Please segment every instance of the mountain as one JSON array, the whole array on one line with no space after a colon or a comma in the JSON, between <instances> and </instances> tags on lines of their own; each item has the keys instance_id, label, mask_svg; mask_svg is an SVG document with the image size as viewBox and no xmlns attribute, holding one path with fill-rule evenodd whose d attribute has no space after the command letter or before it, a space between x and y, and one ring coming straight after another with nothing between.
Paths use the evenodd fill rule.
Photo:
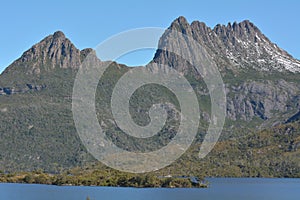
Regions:
<instances>
[{"instance_id":1,"label":"mountain","mask_svg":"<svg viewBox=\"0 0 300 200\"><path fill-rule=\"evenodd\" d=\"M290 116L298 112L299 108L299 87L297 83L299 79L300 61L294 58L275 44L270 41L254 24L247 20L237 23L225 25L217 25L212 29L208 27L202 22L194 21L190 25L184 17L179 17L170 25L169 30L175 30L190 37L185 42L185 44L179 44L169 36L170 32L166 31L164 35L160 39L157 51L154 58L154 62L170 66L186 74L198 74L189 63L178 56L163 50L165 45L168 44L168 39L172 43L171 47L178 49L183 47L189 51L188 45L192 43L190 40L194 40L203 47L216 64L221 74L227 90L227 115L228 119L234 122L239 121L247 121L247 126L249 126L248 122L260 120L258 125L270 125L288 120ZM190 51L191 59L193 59L193 55Z\"/></svg>"},{"instance_id":2,"label":"mountain","mask_svg":"<svg viewBox=\"0 0 300 200\"><path fill-rule=\"evenodd\" d=\"M260 71L281 71L300 72L300 61L296 59L268 39L254 24L247 20L243 21L239 23L235 22L233 24L229 23L227 26L218 24L212 29L206 26L204 22L194 21L190 25L184 17L178 17L171 25L168 29L178 31L189 36L202 45L211 56L217 64L220 70L224 68L233 70L242 69L247 69L251 68ZM164 60L171 60L166 55L159 51L158 51L154 57L154 61L161 62ZM166 34L161 38L160 43L164 40L168 33L164 33Z\"/></svg>"},{"instance_id":3,"label":"mountain","mask_svg":"<svg viewBox=\"0 0 300 200\"><path fill-rule=\"evenodd\" d=\"M197 137L193 146L185 155L169 168L173 172L194 173L205 167L206 175L241 176L250 176L254 170L256 176L300 176L299 150L300 140L299 124L300 80L300 62L268 39L255 25L248 20L226 25L218 25L213 28L208 27L202 22L195 21L190 24L183 16L173 21L160 39L158 47L152 62L167 65L181 72L190 82L198 98L201 112L201 119ZM0 78L0 171L31 171L39 168L49 172L57 172L79 166L85 166L95 161L82 144L76 132L71 109L73 86L76 74L83 61L94 50L90 49L79 50L62 32L58 31L33 46L18 59L5 69ZM221 73L226 90L227 101L226 122L217 148L229 155L224 154L215 150L203 160L196 160L197 152L210 121L210 95L203 78L191 64L174 53L163 50L165 45L171 44L174 49L185 47L190 60L195 59L195 53L189 47L191 40L198 42L213 60ZM112 114L110 101L113 89L120 77L133 68L113 62L99 81L96 96L96 109L98 119L108 138L121 147L130 151L152 151L167 144L172 140L178 128L178 118L168 107L168 119L162 130L155 136L148 140L136 138L126 135L117 127ZM149 109L155 103L170 102L178 108L179 104L173 93L165 88L154 85L147 85L138 89L133 95L130 101L130 111L136 124L145 125L149 123ZM188 39L181 43L170 38L170 30L175 30L187 35ZM192 163L192 168L187 167L187 163ZM96 60L101 65L104 61ZM228 170L222 172L225 166ZM235 175L232 171L240 172Z\"/></svg>"},{"instance_id":4,"label":"mountain","mask_svg":"<svg viewBox=\"0 0 300 200\"><path fill-rule=\"evenodd\" d=\"M70 40L65 37L64 33L58 31L53 34L47 37L32 47L23 54L20 59L13 63L13 65L6 70L13 70L13 66L22 66L27 69L27 73L37 74L41 73L41 70L50 70L56 67L65 68L70 67L72 68L79 67L81 63L80 55L80 51L72 44Z\"/></svg>"},{"instance_id":5,"label":"mountain","mask_svg":"<svg viewBox=\"0 0 300 200\"><path fill-rule=\"evenodd\" d=\"M71 100L73 81L77 70L83 59L92 49L78 50L72 42L60 31L58 31L34 45L19 58L4 70L0 77L0 100L1 114L0 121L1 146L0 162L1 170L6 170L10 171L19 170L32 170L40 168L45 170L58 171L64 168L76 165L82 161L87 154L84 148L80 143L75 129L71 111Z\"/></svg>"}]
</instances>

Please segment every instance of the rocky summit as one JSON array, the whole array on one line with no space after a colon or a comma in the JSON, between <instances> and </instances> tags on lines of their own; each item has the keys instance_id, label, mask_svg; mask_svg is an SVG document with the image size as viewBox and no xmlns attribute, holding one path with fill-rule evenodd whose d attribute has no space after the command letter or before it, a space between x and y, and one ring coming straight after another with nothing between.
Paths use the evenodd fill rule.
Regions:
<instances>
[{"instance_id":1,"label":"rocky summit","mask_svg":"<svg viewBox=\"0 0 300 200\"><path fill-rule=\"evenodd\" d=\"M169 29L178 31L189 36L202 45L211 56L217 64L220 70L224 69L224 68L233 70L233 71L241 69L253 69L261 71L281 71L300 72L300 61L296 59L268 39L253 23L248 20L243 21L239 23L235 22L233 24L229 23L227 26L218 24L213 28L207 27L204 22L194 21L190 25L184 17L180 17L174 20ZM167 55L158 51L154 59L157 62L166 62L163 60L170 60ZM166 33L161 39L161 45L166 38L167 35Z\"/></svg>"},{"instance_id":2,"label":"rocky summit","mask_svg":"<svg viewBox=\"0 0 300 200\"><path fill-rule=\"evenodd\" d=\"M216 65L221 73L227 90L227 118L233 121L255 121L254 119L262 120L259 126L280 123L288 119L290 115L298 112L299 94L299 87L297 83L299 81L300 61L296 59L272 42L251 22L247 20L240 22L228 23L227 26L218 24L213 28L207 27L204 22L194 21L190 25L184 17L178 17L170 26L160 39L157 51L154 58L154 62L170 66L188 75L195 75L197 72L190 63L180 57L162 49L167 45L172 48L177 49L181 48L190 51L189 45L193 43L191 40L195 41L201 45ZM182 40L180 43L171 37L169 30L174 30L179 32L188 36L186 40ZM190 56L189 60L193 60L193 52L188 52ZM201 80L201 75L197 78Z\"/></svg>"},{"instance_id":3,"label":"rocky summit","mask_svg":"<svg viewBox=\"0 0 300 200\"><path fill-rule=\"evenodd\" d=\"M299 128L300 111L300 62L267 38L253 23L248 20L220 25L211 28L198 21L190 23L182 16L174 20L159 40L158 48L152 62L170 66L182 73L188 79L198 98L201 112L200 124L195 144L183 159L173 165L174 169L188 169L193 173L201 173L205 176L300 176L299 156L300 134ZM29 171L40 169L50 172L57 172L77 166L82 166L94 161L81 142L77 134L72 115L72 93L75 76L85 57L91 53L92 49L79 50L60 30L34 45L3 71L0 78L0 171ZM216 151L200 162L195 158L210 120L210 95L202 76L188 61L164 49L165 44L184 51L190 60L197 59L197 54L190 49L191 40L196 41L213 61L220 71L226 91L226 122ZM152 151L167 144L174 136L178 127L178 118L171 115L161 131L149 140L133 138L123 133L116 125L112 115L110 99L115 85L120 77L132 68L113 62L99 81L96 96L96 109L98 119L107 136L117 145L129 151ZM178 107L176 97L169 91L156 85L139 88L133 95L130 101L130 111L135 122L145 125L149 124L149 110L154 103L169 102ZM180 43L170 37L170 30L175 30L190 37Z\"/></svg>"},{"instance_id":4,"label":"rocky summit","mask_svg":"<svg viewBox=\"0 0 300 200\"><path fill-rule=\"evenodd\" d=\"M84 57L91 49L84 49L81 51L75 47L75 46L69 39L65 37L64 32L58 31L51 35L48 36L38 43L34 45L28 50L24 52L22 56L14 62L3 72L4 74L13 71L23 70L26 69L26 73L31 74L39 74L43 70L47 71L51 70L55 68L78 68L81 64L82 57ZM25 69L19 69L23 67Z\"/></svg>"}]
</instances>

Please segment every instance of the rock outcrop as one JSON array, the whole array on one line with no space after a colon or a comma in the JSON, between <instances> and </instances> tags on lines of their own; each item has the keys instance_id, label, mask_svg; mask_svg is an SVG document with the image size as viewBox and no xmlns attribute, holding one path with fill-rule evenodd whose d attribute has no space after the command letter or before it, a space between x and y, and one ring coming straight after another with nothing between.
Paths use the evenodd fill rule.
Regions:
<instances>
[{"instance_id":1,"label":"rock outcrop","mask_svg":"<svg viewBox=\"0 0 300 200\"><path fill-rule=\"evenodd\" d=\"M153 62L169 66L189 76L193 75L199 80L201 76L190 62L173 53L173 49L181 49L188 52L189 60L193 60L196 56L193 51L193 42L200 44L208 55L216 65L223 76L223 80L226 85L227 95L227 117L232 120L250 121L256 117L265 120L277 117L283 113L291 112L292 113L298 110L298 97L300 89L296 82L300 79L287 80L290 74L297 75L300 71L300 61L296 59L272 42L251 22L247 20L240 22L228 23L228 26L218 24L213 28L207 27L204 22L194 21L190 25L184 17L180 17L173 21L173 22L160 39L159 44L159 48L156 53ZM185 40L177 40L173 38L171 32L175 30L188 36ZM168 51L164 50L166 46L173 48ZM198 92L204 95L207 91Z\"/></svg>"},{"instance_id":2,"label":"rock outcrop","mask_svg":"<svg viewBox=\"0 0 300 200\"><path fill-rule=\"evenodd\" d=\"M243 21L239 23L235 22L233 24L229 23L227 26L218 24L212 29L202 22L194 21L190 25L184 17L180 17L173 21L168 30L175 30L181 33L188 35L205 48L217 64L220 70L229 69L233 70L244 69L249 69L249 68L262 71L275 71L273 70L281 71L300 72L300 61L296 59L268 39L254 24L247 20ZM170 57L168 52L158 50L155 55L154 62L168 64L171 66L183 67L182 62L176 63L175 59ZM167 30L160 40L159 46L163 46L166 40L168 40L168 32ZM178 47L174 44L176 48L184 48L185 46ZM169 63L170 59L173 63ZM188 45L188 40L186 44Z\"/></svg>"},{"instance_id":3,"label":"rock outcrop","mask_svg":"<svg viewBox=\"0 0 300 200\"><path fill-rule=\"evenodd\" d=\"M9 66L3 73L8 73L20 70L24 71L28 74L39 74L43 70L47 71L51 70L55 68L70 68L77 69L81 64L82 58L91 50L87 49L81 51L75 47L75 46L69 39L65 37L64 33L60 31L56 31L53 35L49 35L38 43L32 46L30 49L23 53L23 55Z\"/></svg>"}]
</instances>

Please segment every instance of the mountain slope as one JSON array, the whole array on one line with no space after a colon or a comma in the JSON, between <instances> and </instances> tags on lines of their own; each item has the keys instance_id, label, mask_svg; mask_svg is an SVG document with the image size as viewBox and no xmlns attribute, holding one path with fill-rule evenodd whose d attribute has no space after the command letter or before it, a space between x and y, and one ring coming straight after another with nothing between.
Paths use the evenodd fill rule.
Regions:
<instances>
[{"instance_id":1,"label":"mountain slope","mask_svg":"<svg viewBox=\"0 0 300 200\"><path fill-rule=\"evenodd\" d=\"M209 158L218 158L224 166L233 165L241 170L239 175L247 175L246 169L257 166L262 167L266 176L284 176L289 173L282 168L276 168L277 160L265 154L260 154L248 162L247 157L243 157L244 165L235 160L232 147L238 146L239 155L246 153L252 144L262 142L258 137L262 133L258 130L265 127L267 131L263 138L271 137L267 146L276 147L277 156L281 158L280 164L286 162L286 167L293 167L292 172L298 173L300 168L297 158L299 151L298 144L299 140L297 130L292 136L284 133L280 135L281 140L276 140L276 132L281 126L288 127L292 121L295 131L298 127L297 123L299 112L300 89L298 84L300 80L299 71L300 62L274 44L252 23L247 21L225 25L217 25L214 29L207 27L204 23L195 21L189 24L184 17L179 17L170 25L169 29L176 30L189 36L201 44L219 68L226 88L227 102L227 116L225 125L219 145L219 150L229 152L228 157L213 151ZM80 141L74 125L71 109L73 83L78 69L87 55L92 52L92 48L79 51L63 33L58 31L42 40L27 51L0 75L0 170L6 171L33 170L40 168L50 172L58 172L64 169L85 165L94 161ZM137 139L124 134L116 125L112 117L110 100L114 86L122 75L131 69L113 62L99 82L96 95L96 111L101 125L106 131L106 135L119 146L130 151L151 151L167 144L174 136L178 127L178 120L170 111L168 120L162 131L149 140ZM151 62L159 63L168 65L183 73L190 82L198 97L201 113L201 120L197 138L194 145L184 158L173 165L177 169L188 167L185 163L193 162L193 171L198 173L200 168L209 168L219 163L215 160L211 161L207 158L200 162L195 158L210 119L210 101L209 92L201 76L187 61L172 53L161 50L169 39L168 29L159 41L159 48ZM178 102L172 93L165 88L153 85L138 88L131 99L130 110L134 121L139 124L145 125L149 123L149 108L154 104L164 102L170 102L178 107ZM278 150L278 145L291 146L293 152L286 148ZM258 145L256 151L265 151L266 146ZM219 168L216 172L206 171L209 175L220 175ZM175 41L172 48L182 48ZM228 171L221 175L234 175ZM267 157L270 164L263 162ZM183 45L188 47L189 40ZM102 61L98 60L100 66Z\"/></svg>"},{"instance_id":2,"label":"mountain slope","mask_svg":"<svg viewBox=\"0 0 300 200\"><path fill-rule=\"evenodd\" d=\"M77 135L72 118L71 105L71 97L74 77L83 57L92 50L86 49L80 52L65 36L62 32L58 31L44 39L30 48L18 59L5 69L0 78L0 108L1 112L0 121L0 168L7 171L43 169L56 172L68 167L79 165L92 158L88 156Z\"/></svg>"},{"instance_id":3,"label":"mountain slope","mask_svg":"<svg viewBox=\"0 0 300 200\"><path fill-rule=\"evenodd\" d=\"M192 40L198 42L206 51L216 64L222 75L225 84L227 95L227 114L228 120L233 121L233 124L244 125L249 127L249 122L253 122L253 127L263 125L269 126L275 123L280 123L284 121L299 110L299 78L300 61L295 59L285 51L280 48L269 40L255 25L247 20L239 23L228 24L227 26L222 25L218 25L212 29L208 27L202 22L195 21L189 24L183 16L175 20L161 38L159 42L159 48L156 53L154 58L154 62L170 66L190 77L194 77L199 82L202 78L190 63L173 53L162 50L167 45L175 49L183 48L187 51L191 51L188 45L192 44ZM173 39L171 34L168 30L175 30L180 32L189 36L186 40L184 44L180 43ZM189 60L193 59L193 51L186 55L191 55ZM209 95L207 89L200 93Z\"/></svg>"}]
</instances>

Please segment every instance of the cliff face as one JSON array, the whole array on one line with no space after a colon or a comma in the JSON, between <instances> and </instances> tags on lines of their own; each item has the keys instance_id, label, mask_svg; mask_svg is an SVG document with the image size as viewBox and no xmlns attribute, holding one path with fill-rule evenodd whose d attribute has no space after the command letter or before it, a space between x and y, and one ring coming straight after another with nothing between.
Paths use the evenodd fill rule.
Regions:
<instances>
[{"instance_id":1,"label":"cliff face","mask_svg":"<svg viewBox=\"0 0 300 200\"><path fill-rule=\"evenodd\" d=\"M39 91L44 89L50 84L48 79L52 79L50 74L65 69L75 72L80 66L83 60L92 50L91 48L87 48L80 51L61 31L58 31L53 34L46 37L42 40L23 53L22 56L15 61L4 70L0 77L0 95L7 95L30 92L31 91Z\"/></svg>"},{"instance_id":2,"label":"cliff face","mask_svg":"<svg viewBox=\"0 0 300 200\"><path fill-rule=\"evenodd\" d=\"M49 35L41 41L30 48L30 49L23 53L23 55L8 67L3 73L8 73L12 71L18 70L22 70L21 67L26 69L26 73L39 74L43 70L50 70L56 67L63 68L77 68L81 65L80 55L80 51L74 46L70 40L65 37L64 33L57 31L53 35Z\"/></svg>"},{"instance_id":3,"label":"cliff face","mask_svg":"<svg viewBox=\"0 0 300 200\"><path fill-rule=\"evenodd\" d=\"M201 45L216 65L221 73L227 90L227 118L234 121L250 121L256 118L260 119L266 122L269 120L273 123L284 120L288 116L286 113L295 113L299 108L298 103L299 87L296 83L299 81L300 61L295 59L290 55L268 39L254 24L247 20L237 23L225 25L217 25L212 29L206 26L204 22L194 21L190 25L184 17L178 17L171 25L161 38L159 42L159 48L156 53L153 61L162 64L170 66L187 75L191 75L200 81L201 77L190 63L183 59L179 56L164 50L166 46L176 49L184 49L185 51L193 51L191 40L195 41ZM177 41L173 38L169 30L175 30L188 36L186 40ZM189 60L193 60L196 55L192 52L188 52Z\"/></svg>"},{"instance_id":4,"label":"cliff face","mask_svg":"<svg viewBox=\"0 0 300 200\"><path fill-rule=\"evenodd\" d=\"M300 72L300 61L295 59L285 51L269 40L254 24L247 20L238 23L234 22L233 24L229 23L227 26L218 24L212 29L206 26L204 22L194 21L190 25L184 17L179 17L173 22L169 28L169 30L175 30L187 35L204 47L217 64L220 70L229 69L235 71L243 69L254 69L260 71L279 71ZM179 67L183 67L180 63L176 63L167 53L158 50L155 55L154 60L159 63L167 63L168 60L172 60L172 65ZM168 38L168 32L167 30L160 40L159 45L162 48ZM184 48L177 46L174 44L176 48ZM189 41L185 44L188 46Z\"/></svg>"},{"instance_id":5,"label":"cliff face","mask_svg":"<svg viewBox=\"0 0 300 200\"><path fill-rule=\"evenodd\" d=\"M287 82L282 79L274 81L269 80L261 81L247 81L237 86L228 86L227 109L227 116L229 119L236 120L251 121L255 117L265 120L276 119L280 114L288 112L293 110L292 106L294 109L293 113L297 111L297 107L299 90L298 86L296 84Z\"/></svg>"}]
</instances>

